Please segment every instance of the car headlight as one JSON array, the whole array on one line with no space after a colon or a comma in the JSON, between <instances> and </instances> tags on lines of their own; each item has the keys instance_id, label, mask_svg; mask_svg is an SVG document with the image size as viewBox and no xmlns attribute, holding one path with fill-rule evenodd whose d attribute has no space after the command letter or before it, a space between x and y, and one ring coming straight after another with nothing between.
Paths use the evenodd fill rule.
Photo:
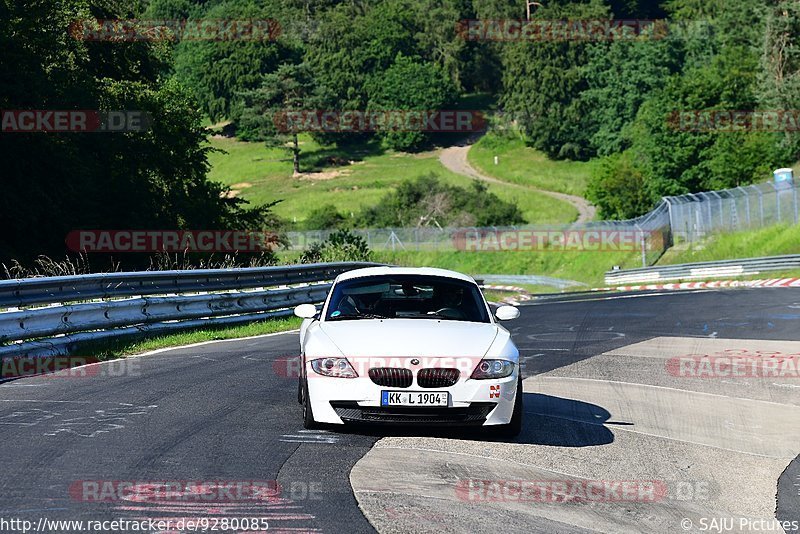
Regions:
<instances>
[{"instance_id":1,"label":"car headlight","mask_svg":"<svg viewBox=\"0 0 800 534\"><path fill-rule=\"evenodd\" d=\"M323 358L310 361L311 365L314 372L324 376L342 378L356 378L358 375L352 366L346 358Z\"/></svg>"},{"instance_id":2,"label":"car headlight","mask_svg":"<svg viewBox=\"0 0 800 534\"><path fill-rule=\"evenodd\" d=\"M513 373L514 367L514 363L506 360L492 359L483 359L478 365L473 372L471 376L472 379L496 379L508 377Z\"/></svg>"}]
</instances>

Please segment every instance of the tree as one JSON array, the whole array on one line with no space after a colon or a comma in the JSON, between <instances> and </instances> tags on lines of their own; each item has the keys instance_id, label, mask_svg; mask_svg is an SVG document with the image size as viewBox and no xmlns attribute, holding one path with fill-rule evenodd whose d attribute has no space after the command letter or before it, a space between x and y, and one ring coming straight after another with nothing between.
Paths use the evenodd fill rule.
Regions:
<instances>
[{"instance_id":1,"label":"tree","mask_svg":"<svg viewBox=\"0 0 800 534\"><path fill-rule=\"evenodd\" d=\"M620 154L616 154L604 158L592 177L588 187L587 194L588 198L598 207L601 217L607 219L629 219L645 213L653 207L654 199L647 190L644 172L637 166L632 151L627 151Z\"/></svg>"},{"instance_id":2,"label":"tree","mask_svg":"<svg viewBox=\"0 0 800 534\"><path fill-rule=\"evenodd\" d=\"M588 59L583 71L588 87L579 95L586 108L591 110L594 132L590 139L591 152L603 156L619 153L628 148L630 144L623 131L634 121L641 105L655 89L662 87L669 76L680 71L682 57L680 44L670 38L661 40L629 41L615 41L611 43L598 43L588 47L587 52Z\"/></svg>"},{"instance_id":3,"label":"tree","mask_svg":"<svg viewBox=\"0 0 800 534\"><path fill-rule=\"evenodd\" d=\"M200 105L205 114L215 121L226 119L236 120L241 109L241 93L258 87L264 74L275 72L281 63L296 60L299 54L294 44L275 38L262 40L183 40L176 44L174 67L176 77L189 89ZM203 7L184 8L194 20L278 20L281 12L279 2L271 2L255 4L245 0L227 0L213 5L209 8ZM158 18L160 4L154 4L149 14Z\"/></svg>"},{"instance_id":4,"label":"tree","mask_svg":"<svg viewBox=\"0 0 800 534\"><path fill-rule=\"evenodd\" d=\"M764 44L760 61L761 67L759 85L762 103L766 109L791 110L800 109L800 37L800 4L789 0L781 0L770 6L766 19ZM784 132L781 141L781 148L789 161L793 161L800 158L800 132Z\"/></svg>"},{"instance_id":5,"label":"tree","mask_svg":"<svg viewBox=\"0 0 800 534\"><path fill-rule=\"evenodd\" d=\"M239 120L240 137L246 140L263 139L270 146L285 146L288 140L291 144L289 149L292 155L294 174L300 174L300 151L298 139L298 132L303 130L305 119L316 116L312 104L312 96L314 89L314 80L307 64L284 64L279 66L276 72L264 75L259 89L243 92L244 108Z\"/></svg>"},{"instance_id":6,"label":"tree","mask_svg":"<svg viewBox=\"0 0 800 534\"><path fill-rule=\"evenodd\" d=\"M384 71L390 67L399 53L408 56L419 56L420 50L414 36L414 29L418 23L413 9L409 9L410 0L379 2L362 11L358 6L350 3L341 3L325 14L324 22L317 33L307 44L306 58L313 72L324 73L319 82L319 95L324 109L359 111L365 110L368 102L367 81L373 75Z\"/></svg>"},{"instance_id":7,"label":"tree","mask_svg":"<svg viewBox=\"0 0 800 534\"><path fill-rule=\"evenodd\" d=\"M0 103L3 109L24 109L137 110L150 114L150 130L112 133L27 133L3 134L0 153L3 162L4 195L0 195L0 220L6 229L0 249L0 261L15 259L28 262L43 253L57 258L66 254L64 239L70 231L81 229L236 229L257 230L269 224L270 207L249 208L244 200L226 197L226 188L205 178L208 170L206 136L197 107L178 82L163 82L167 46L156 42L87 42L70 37L69 27L76 19L132 17L125 3L80 0L47 0L29 5L5 2L0 4L5 12L0 19L0 67ZM125 256L126 268L147 266L149 257Z\"/></svg>"},{"instance_id":8,"label":"tree","mask_svg":"<svg viewBox=\"0 0 800 534\"><path fill-rule=\"evenodd\" d=\"M369 100L367 108L368 112L381 111L434 111L445 110L453 104L456 96L456 89L448 77L435 65L422 62L418 59L398 55L393 65L385 71L372 77L367 85ZM396 130L389 127L378 131L386 148L398 150L410 150L419 149L432 135L423 131L412 131L402 126Z\"/></svg>"},{"instance_id":9,"label":"tree","mask_svg":"<svg viewBox=\"0 0 800 534\"><path fill-rule=\"evenodd\" d=\"M750 50L739 47L725 47L713 60L710 66L688 70L682 75L671 78L662 90L656 91L642 107L630 134L632 148L641 163L653 195L672 195L740 185L763 180L769 168L781 164L783 158L778 149L779 134L759 132L704 131L690 120L685 124L674 115L686 112L708 113L717 110L754 110L758 108L758 96L755 82L757 59Z\"/></svg>"},{"instance_id":10,"label":"tree","mask_svg":"<svg viewBox=\"0 0 800 534\"><path fill-rule=\"evenodd\" d=\"M566 40L528 41L504 43L502 56L503 66L502 77L504 89L500 102L502 108L518 119L519 124L532 146L543 151L552 158L585 160L593 155L591 140L597 128L589 106L579 95L588 88L584 67L589 60L587 43ZM597 0L586 4L577 2L540 8L535 13L535 19L601 19L609 17L609 9Z\"/></svg>"}]
</instances>

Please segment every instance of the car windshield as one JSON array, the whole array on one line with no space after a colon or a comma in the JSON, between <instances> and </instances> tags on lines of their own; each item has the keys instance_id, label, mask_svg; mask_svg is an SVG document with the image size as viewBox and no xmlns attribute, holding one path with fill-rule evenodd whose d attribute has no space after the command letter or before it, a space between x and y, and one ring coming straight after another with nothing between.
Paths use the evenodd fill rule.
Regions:
<instances>
[{"instance_id":1,"label":"car windshield","mask_svg":"<svg viewBox=\"0 0 800 534\"><path fill-rule=\"evenodd\" d=\"M476 284L446 277L411 275L387 275L355 278L337 283L333 290L326 313L326 320L332 321L383 318L430 319L489 323L490 319L480 291Z\"/></svg>"}]
</instances>

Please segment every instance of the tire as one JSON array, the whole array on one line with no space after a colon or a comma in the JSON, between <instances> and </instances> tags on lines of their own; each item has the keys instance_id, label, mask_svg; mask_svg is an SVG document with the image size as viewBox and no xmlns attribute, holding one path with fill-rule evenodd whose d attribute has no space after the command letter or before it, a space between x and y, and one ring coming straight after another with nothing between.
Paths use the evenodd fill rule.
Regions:
<instances>
[{"instance_id":1,"label":"tire","mask_svg":"<svg viewBox=\"0 0 800 534\"><path fill-rule=\"evenodd\" d=\"M298 377L298 381L297 398L298 404L302 405L303 403L303 381L302 377Z\"/></svg>"},{"instance_id":2,"label":"tire","mask_svg":"<svg viewBox=\"0 0 800 534\"><path fill-rule=\"evenodd\" d=\"M308 386L307 381L303 381L302 390L302 402L303 424L305 429L311 430L319 428L319 424L314 419L309 397Z\"/></svg>"},{"instance_id":3,"label":"tire","mask_svg":"<svg viewBox=\"0 0 800 534\"><path fill-rule=\"evenodd\" d=\"M522 432L523 410L523 394L522 379L520 375L518 382L517 390L515 396L514 408L510 422L504 425L499 425L496 427L496 435L506 438L515 438Z\"/></svg>"}]
</instances>

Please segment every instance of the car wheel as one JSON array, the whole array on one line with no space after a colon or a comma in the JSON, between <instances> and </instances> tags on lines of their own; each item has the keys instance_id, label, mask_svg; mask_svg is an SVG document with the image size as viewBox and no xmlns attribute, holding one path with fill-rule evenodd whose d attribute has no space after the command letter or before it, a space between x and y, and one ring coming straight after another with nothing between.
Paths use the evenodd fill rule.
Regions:
<instances>
[{"instance_id":1,"label":"car wheel","mask_svg":"<svg viewBox=\"0 0 800 534\"><path fill-rule=\"evenodd\" d=\"M518 436L522 430L523 408L523 391L522 380L521 376L519 377L512 416L510 421L508 424L496 426L496 435L507 438L513 438Z\"/></svg>"},{"instance_id":2,"label":"car wheel","mask_svg":"<svg viewBox=\"0 0 800 534\"><path fill-rule=\"evenodd\" d=\"M302 401L303 423L304 429L314 429L318 428L318 423L314 419L309 397L307 381L303 381L302 392Z\"/></svg>"},{"instance_id":3,"label":"car wheel","mask_svg":"<svg viewBox=\"0 0 800 534\"><path fill-rule=\"evenodd\" d=\"M302 377L298 377L298 381L297 400L299 404L303 405L303 381Z\"/></svg>"}]
</instances>

